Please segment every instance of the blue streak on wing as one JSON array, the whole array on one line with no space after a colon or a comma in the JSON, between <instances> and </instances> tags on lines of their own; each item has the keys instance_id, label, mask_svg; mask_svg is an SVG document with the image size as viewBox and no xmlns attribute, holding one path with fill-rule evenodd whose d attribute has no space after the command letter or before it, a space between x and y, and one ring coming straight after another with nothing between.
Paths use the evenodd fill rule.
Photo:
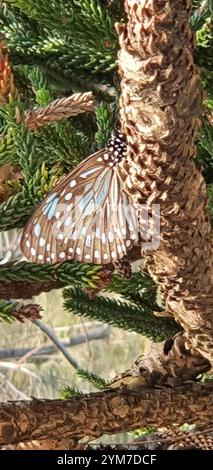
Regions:
<instances>
[{"instance_id":1,"label":"blue streak on wing","mask_svg":"<svg viewBox=\"0 0 213 470\"><path fill-rule=\"evenodd\" d=\"M103 183L101 188L99 192L94 196L95 204L97 207L101 205L102 201L107 195L108 189L109 191L109 185L111 176L110 172L109 174L107 174L104 182ZM99 184L95 184L94 187L94 189L98 188ZM99 175L101 176L97 179L96 183L98 183L98 179L103 175ZM100 183L102 179L103 178L101 178Z\"/></svg>"},{"instance_id":2,"label":"blue streak on wing","mask_svg":"<svg viewBox=\"0 0 213 470\"><path fill-rule=\"evenodd\" d=\"M46 204L43 210L43 213L46 217L47 215L48 220L52 220L50 219L54 216L57 204L59 199L58 198L54 196L54 200L53 197L50 202Z\"/></svg>"},{"instance_id":3,"label":"blue streak on wing","mask_svg":"<svg viewBox=\"0 0 213 470\"><path fill-rule=\"evenodd\" d=\"M46 199L46 204L50 203L51 202L57 197L57 193L56 192L52 194Z\"/></svg>"},{"instance_id":4,"label":"blue streak on wing","mask_svg":"<svg viewBox=\"0 0 213 470\"><path fill-rule=\"evenodd\" d=\"M78 204L78 208L80 212L83 212L85 207L89 201L92 197L93 196L93 192L91 191L90 190L87 194L83 195L81 199Z\"/></svg>"},{"instance_id":5,"label":"blue streak on wing","mask_svg":"<svg viewBox=\"0 0 213 470\"><path fill-rule=\"evenodd\" d=\"M102 168L101 166L97 166L99 167L94 167L81 174L80 175L81 178L85 179L89 176L94 173L98 170Z\"/></svg>"},{"instance_id":6,"label":"blue streak on wing","mask_svg":"<svg viewBox=\"0 0 213 470\"><path fill-rule=\"evenodd\" d=\"M95 205L93 199L89 204L84 211L83 216L86 217L86 216L91 214L95 209Z\"/></svg>"},{"instance_id":7,"label":"blue streak on wing","mask_svg":"<svg viewBox=\"0 0 213 470\"><path fill-rule=\"evenodd\" d=\"M109 173L109 169L108 168L104 168L102 172L99 175L94 182L94 191L96 191L99 187L105 176L108 171Z\"/></svg>"}]
</instances>

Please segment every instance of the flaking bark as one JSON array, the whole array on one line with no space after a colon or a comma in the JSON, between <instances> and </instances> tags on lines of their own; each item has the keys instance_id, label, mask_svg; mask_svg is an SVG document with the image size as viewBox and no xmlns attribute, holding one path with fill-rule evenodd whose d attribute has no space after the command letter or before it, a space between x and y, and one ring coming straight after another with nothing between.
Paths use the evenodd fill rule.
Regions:
<instances>
[{"instance_id":1,"label":"flaking bark","mask_svg":"<svg viewBox=\"0 0 213 470\"><path fill-rule=\"evenodd\" d=\"M72 398L68 400L37 400L2 403L0 407L0 445L39 440L57 440L59 435L61 439L75 439L79 440L86 437L92 439L99 437L104 434L113 434L150 425L161 426L166 426L173 422L180 425L186 422L191 423L196 422L203 425L208 424L212 418L213 408L212 394L213 390L213 383L204 384L190 384L174 390L142 388L141 390L129 390L125 388L78 396Z\"/></svg>"}]
</instances>

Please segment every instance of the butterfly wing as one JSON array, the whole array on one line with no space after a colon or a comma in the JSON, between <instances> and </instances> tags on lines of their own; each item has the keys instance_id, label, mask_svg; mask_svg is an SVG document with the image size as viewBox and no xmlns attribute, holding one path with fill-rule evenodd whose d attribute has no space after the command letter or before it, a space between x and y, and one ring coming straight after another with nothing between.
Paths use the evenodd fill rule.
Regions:
<instances>
[{"instance_id":1,"label":"butterfly wing","mask_svg":"<svg viewBox=\"0 0 213 470\"><path fill-rule=\"evenodd\" d=\"M122 192L122 173L118 164L109 166L104 160L104 149L92 155L82 162L56 185L53 189L36 208L26 225L21 240L21 248L26 258L33 262L40 263L55 263L67 260L75 259L81 262L100 264L110 263L123 257L138 239L137 214L131 203L129 196Z\"/></svg>"}]
</instances>

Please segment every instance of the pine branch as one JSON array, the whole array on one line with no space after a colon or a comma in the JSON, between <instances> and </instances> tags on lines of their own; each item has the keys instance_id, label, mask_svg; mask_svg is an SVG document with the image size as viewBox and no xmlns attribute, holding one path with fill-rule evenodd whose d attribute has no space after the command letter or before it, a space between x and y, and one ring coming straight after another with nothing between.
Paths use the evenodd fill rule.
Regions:
<instances>
[{"instance_id":1,"label":"pine branch","mask_svg":"<svg viewBox=\"0 0 213 470\"><path fill-rule=\"evenodd\" d=\"M111 299L99 296L90 300L85 293L77 287L75 290L71 289L64 290L65 308L74 314L84 316L101 321L103 321L114 326L131 331L134 331L156 341L162 340L178 331L178 327L174 322L174 321L167 318L158 318L154 316L148 307L147 304L143 305L143 297L141 297L141 302L140 306L134 304L125 303L119 300Z\"/></svg>"},{"instance_id":2,"label":"pine branch","mask_svg":"<svg viewBox=\"0 0 213 470\"><path fill-rule=\"evenodd\" d=\"M35 96L35 100L39 107L43 107L49 105L53 99L52 91L49 87L41 71L38 67L29 68L25 67L26 68L22 69L28 79L29 80L33 90L33 92Z\"/></svg>"},{"instance_id":3,"label":"pine branch","mask_svg":"<svg viewBox=\"0 0 213 470\"><path fill-rule=\"evenodd\" d=\"M14 140L13 130L14 129L10 128L6 131L8 132L4 136L5 132L4 133L0 139L0 166L10 163L11 164L16 164L18 163L17 150Z\"/></svg>"},{"instance_id":4,"label":"pine branch","mask_svg":"<svg viewBox=\"0 0 213 470\"><path fill-rule=\"evenodd\" d=\"M40 313L41 311L41 307L40 307L36 304L31 304L25 305L17 303L19 302L6 301L0 300L0 322L4 322L11 323L16 320L22 323L23 323L27 320L31 320L40 319L41 317Z\"/></svg>"},{"instance_id":5,"label":"pine branch","mask_svg":"<svg viewBox=\"0 0 213 470\"><path fill-rule=\"evenodd\" d=\"M72 116L87 112L94 110L94 98L90 92L86 93L77 93L67 98L58 99L52 102L48 106L32 111L28 111L25 120L25 125L28 129L32 130L36 130L38 128L66 118Z\"/></svg>"},{"instance_id":6,"label":"pine branch","mask_svg":"<svg viewBox=\"0 0 213 470\"><path fill-rule=\"evenodd\" d=\"M178 425L195 422L202 425L206 425L212 420L212 401L211 397L213 386L212 382L208 384L192 384L183 386L176 389L154 388L144 388L133 390L120 389L103 391L86 395L75 396L67 400L40 400L34 398L30 401L2 403L0 409L0 444L12 444L32 441L32 434L34 439L58 439L59 433L61 439L70 437L77 440L85 437L93 439L97 438L104 434L113 434L154 424L159 427L171 426L174 422ZM26 416L24 428L23 426L23 416ZM44 422L48 424L44 430Z\"/></svg>"},{"instance_id":7,"label":"pine branch","mask_svg":"<svg viewBox=\"0 0 213 470\"><path fill-rule=\"evenodd\" d=\"M97 130L94 137L97 144L98 148L104 148L106 145L108 138L109 138L114 126L115 117L115 113L113 111L112 106L106 105L102 104L96 107L96 120Z\"/></svg>"},{"instance_id":8,"label":"pine branch","mask_svg":"<svg viewBox=\"0 0 213 470\"><path fill-rule=\"evenodd\" d=\"M1 265L0 274L0 282L4 284L12 282L25 282L33 284L37 282L51 282L59 286L63 286L72 284L87 287L95 288L100 281L102 274L102 266L81 264L77 262L67 262L54 265L36 264L23 261L24 262L11 262Z\"/></svg>"},{"instance_id":9,"label":"pine branch","mask_svg":"<svg viewBox=\"0 0 213 470\"><path fill-rule=\"evenodd\" d=\"M37 20L42 23L46 28L51 29L67 31L69 33L71 29L77 32L78 27L80 31L91 27L92 22L96 32L104 31L111 34L113 26L113 20L108 13L106 9L101 6L101 2L98 0L50 0L48 3L43 0L7 0L7 3L20 9L20 11L29 17ZM78 25L75 24L75 19L78 14Z\"/></svg>"},{"instance_id":10,"label":"pine branch","mask_svg":"<svg viewBox=\"0 0 213 470\"><path fill-rule=\"evenodd\" d=\"M67 385L61 390L60 395L62 399L68 399L74 396L79 396L83 393L80 390L73 387Z\"/></svg>"},{"instance_id":11,"label":"pine branch","mask_svg":"<svg viewBox=\"0 0 213 470\"><path fill-rule=\"evenodd\" d=\"M27 218L33 210L38 203L40 198L35 196L33 186L30 184L34 182L32 180L27 188L25 185L24 185L22 190L14 196L12 196L6 201L0 205L0 231L6 231L15 228L23 226Z\"/></svg>"},{"instance_id":12,"label":"pine branch","mask_svg":"<svg viewBox=\"0 0 213 470\"><path fill-rule=\"evenodd\" d=\"M85 369L80 368L80 369L77 370L77 375L81 378L88 381L88 382L99 390L106 389L108 385L108 382L103 378Z\"/></svg>"},{"instance_id":13,"label":"pine branch","mask_svg":"<svg viewBox=\"0 0 213 470\"><path fill-rule=\"evenodd\" d=\"M29 7L28 2L24 2L30 10L29 17L35 12L35 17L38 16L39 24L37 36L35 31L34 20L28 18L25 14L21 13L15 8L8 7L2 16L1 24L4 36L7 41L7 46L13 50L13 54L10 56L13 62L20 62L20 57L23 63L39 63L40 65L45 63L45 67L52 65L58 70L62 67L65 71L82 70L87 70L93 73L110 71L115 68L115 53L116 43L113 25L114 21L105 10L101 6L98 0L83 0L79 2L73 0L70 14L67 14L67 21L61 24L57 17L53 21L55 30L53 35L51 24L52 15L48 15L48 20L44 16L44 24L42 21L42 10L36 10L37 2L30 2L33 8ZM28 33L31 26L33 35ZM58 11L54 4L54 14ZM51 8L51 2L48 2L48 8Z\"/></svg>"}]
</instances>

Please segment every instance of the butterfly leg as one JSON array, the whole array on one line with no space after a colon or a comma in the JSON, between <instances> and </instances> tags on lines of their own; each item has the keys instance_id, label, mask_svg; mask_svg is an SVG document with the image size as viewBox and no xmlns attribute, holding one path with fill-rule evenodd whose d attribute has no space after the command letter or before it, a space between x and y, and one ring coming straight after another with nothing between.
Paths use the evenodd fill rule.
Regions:
<instances>
[{"instance_id":1,"label":"butterfly leg","mask_svg":"<svg viewBox=\"0 0 213 470\"><path fill-rule=\"evenodd\" d=\"M118 260L113 263L118 273L122 276L126 278L130 278L132 274L132 270L131 265L128 260L127 256L124 256L122 259Z\"/></svg>"}]
</instances>

